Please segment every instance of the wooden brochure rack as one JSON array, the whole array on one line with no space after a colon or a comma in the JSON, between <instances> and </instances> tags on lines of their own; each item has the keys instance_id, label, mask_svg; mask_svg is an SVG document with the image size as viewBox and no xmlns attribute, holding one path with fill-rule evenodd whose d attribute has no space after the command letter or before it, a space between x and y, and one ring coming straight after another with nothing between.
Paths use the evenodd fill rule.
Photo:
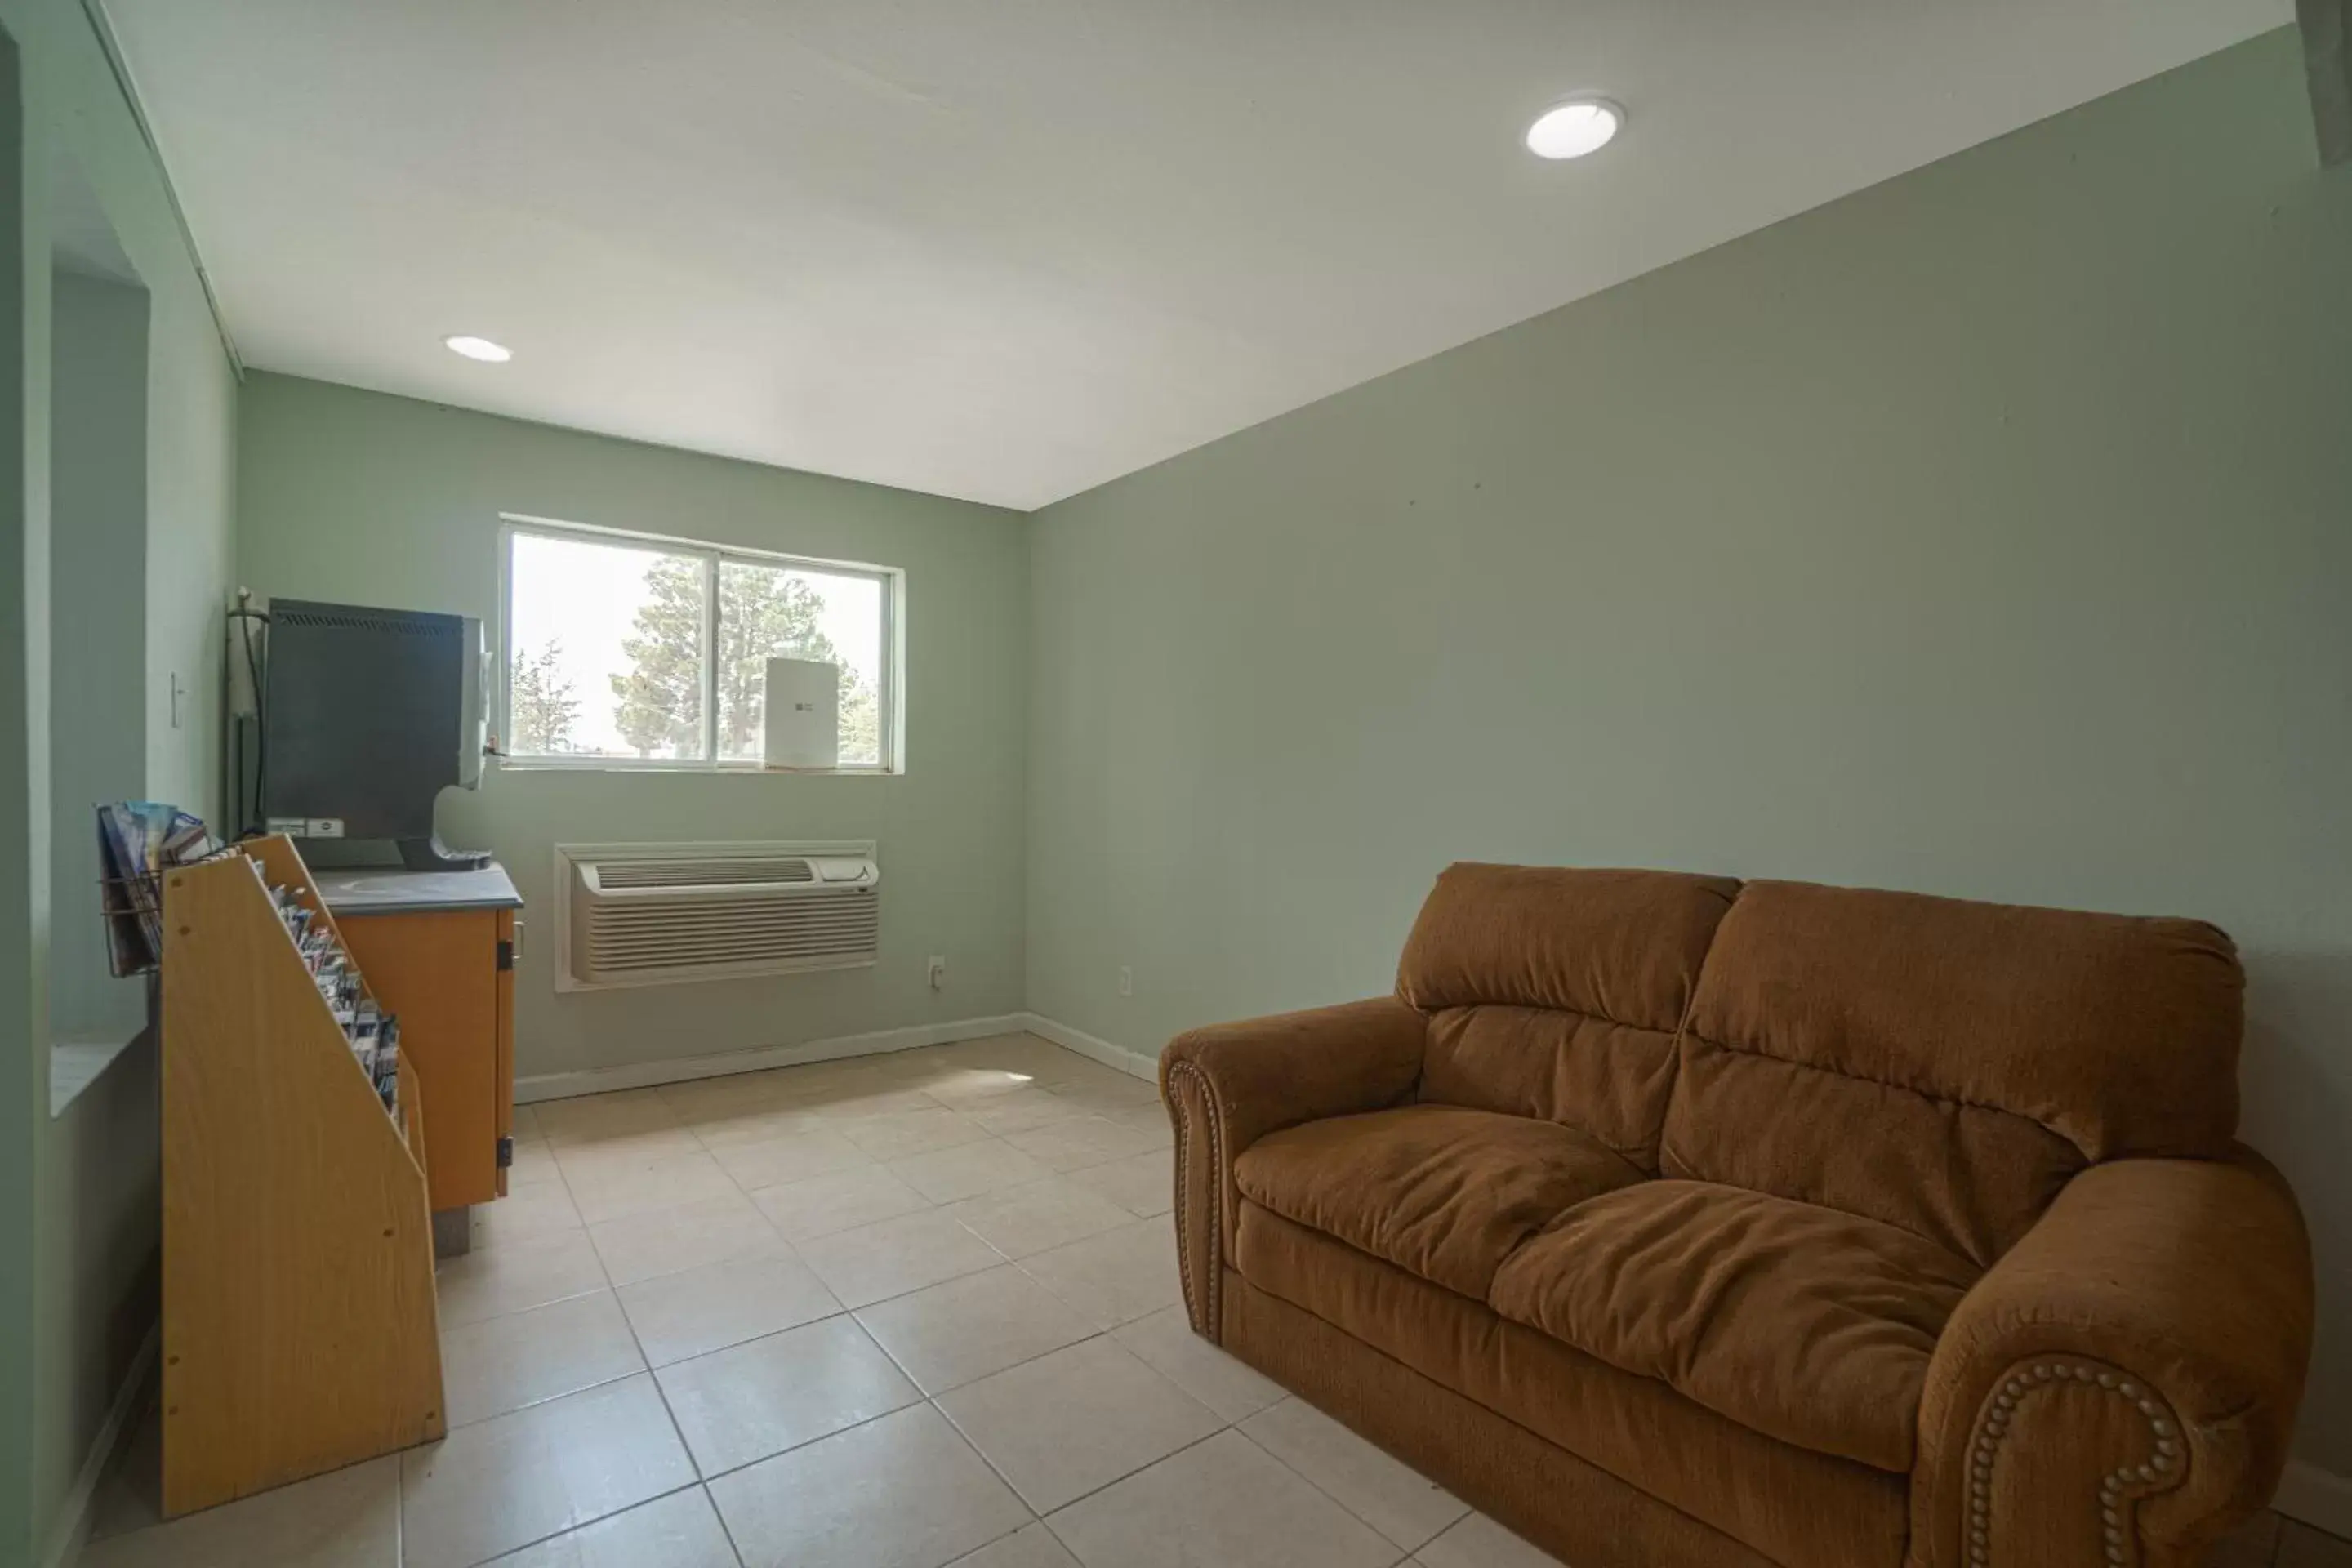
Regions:
<instances>
[{"instance_id":1,"label":"wooden brochure rack","mask_svg":"<svg viewBox=\"0 0 2352 1568\"><path fill-rule=\"evenodd\" d=\"M399 1064L399 1124L386 1110L271 900L270 887L287 888L341 942L292 842L276 837L247 843L240 853L163 873L163 1502L167 1516L201 1509L443 1436L446 1428L419 1085L404 1059Z\"/></svg>"}]
</instances>

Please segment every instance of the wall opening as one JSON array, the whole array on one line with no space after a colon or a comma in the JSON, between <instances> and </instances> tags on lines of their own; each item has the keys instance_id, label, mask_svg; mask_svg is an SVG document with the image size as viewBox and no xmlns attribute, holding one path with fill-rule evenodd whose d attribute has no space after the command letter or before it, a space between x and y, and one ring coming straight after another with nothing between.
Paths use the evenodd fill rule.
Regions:
<instances>
[{"instance_id":1,"label":"wall opening","mask_svg":"<svg viewBox=\"0 0 2352 1568\"><path fill-rule=\"evenodd\" d=\"M101 802L140 798L145 794L148 295L79 171L61 162L53 182L51 463L51 696L52 934L49 980L51 1042L97 1053L126 1043L148 1024L147 984L110 976L100 910L93 808ZM53 1087L68 1088L79 1076L69 1056Z\"/></svg>"}]
</instances>

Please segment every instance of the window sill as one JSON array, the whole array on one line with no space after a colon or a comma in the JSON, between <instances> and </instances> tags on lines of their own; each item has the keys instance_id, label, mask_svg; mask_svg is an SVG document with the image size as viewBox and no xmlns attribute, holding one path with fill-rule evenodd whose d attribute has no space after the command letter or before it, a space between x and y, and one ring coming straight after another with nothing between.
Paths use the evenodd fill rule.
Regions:
<instances>
[{"instance_id":1,"label":"window sill","mask_svg":"<svg viewBox=\"0 0 2352 1568\"><path fill-rule=\"evenodd\" d=\"M144 1031L127 1039L98 1041L59 1041L52 1044L49 1068L49 1113L52 1120L59 1118L81 1094L93 1086L122 1055L144 1035Z\"/></svg>"},{"instance_id":2,"label":"window sill","mask_svg":"<svg viewBox=\"0 0 2352 1568\"><path fill-rule=\"evenodd\" d=\"M708 763L656 759L599 758L565 759L549 758L517 758L499 756L493 760L499 772L561 773L627 773L688 777L740 776L783 778L804 777L847 777L881 778L903 776L904 767L850 766L829 769L772 768L751 763Z\"/></svg>"}]
</instances>

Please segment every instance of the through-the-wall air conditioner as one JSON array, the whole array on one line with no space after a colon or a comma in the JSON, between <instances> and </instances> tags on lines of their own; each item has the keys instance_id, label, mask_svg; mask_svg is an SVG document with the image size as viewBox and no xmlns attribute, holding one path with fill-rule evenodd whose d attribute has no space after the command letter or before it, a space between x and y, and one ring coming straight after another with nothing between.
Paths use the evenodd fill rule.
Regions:
<instances>
[{"instance_id":1,"label":"through-the-wall air conditioner","mask_svg":"<svg viewBox=\"0 0 2352 1568\"><path fill-rule=\"evenodd\" d=\"M561 967L557 989L580 990L869 965L877 961L879 931L878 863L872 842L803 844L562 845L555 850Z\"/></svg>"}]
</instances>

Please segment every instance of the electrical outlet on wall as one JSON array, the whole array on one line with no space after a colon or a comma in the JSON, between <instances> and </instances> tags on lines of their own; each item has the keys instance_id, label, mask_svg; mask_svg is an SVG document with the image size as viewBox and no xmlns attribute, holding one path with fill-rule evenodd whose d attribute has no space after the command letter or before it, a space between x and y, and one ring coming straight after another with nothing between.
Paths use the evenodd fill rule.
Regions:
<instances>
[{"instance_id":1,"label":"electrical outlet on wall","mask_svg":"<svg viewBox=\"0 0 2352 1568\"><path fill-rule=\"evenodd\" d=\"M1133 995L1133 979L1131 967L1125 965L1118 967L1117 981L1118 994L1124 998Z\"/></svg>"},{"instance_id":2,"label":"electrical outlet on wall","mask_svg":"<svg viewBox=\"0 0 2352 1568\"><path fill-rule=\"evenodd\" d=\"M943 989L947 969L947 961L943 955L931 955L929 960L928 976L929 987L935 990Z\"/></svg>"}]
</instances>

